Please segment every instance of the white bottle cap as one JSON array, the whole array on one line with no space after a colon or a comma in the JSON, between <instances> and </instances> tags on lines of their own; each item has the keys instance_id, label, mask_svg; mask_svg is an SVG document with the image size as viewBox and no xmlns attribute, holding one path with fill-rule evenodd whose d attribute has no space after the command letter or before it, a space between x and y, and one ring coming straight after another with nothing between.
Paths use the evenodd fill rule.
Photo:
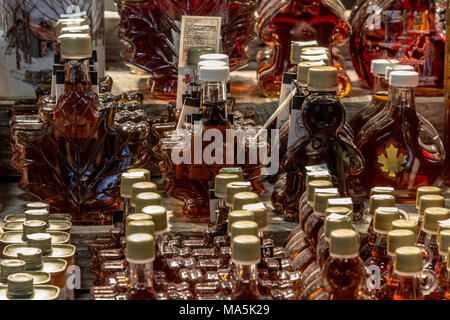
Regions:
<instances>
[{"instance_id":1,"label":"white bottle cap","mask_svg":"<svg viewBox=\"0 0 450 320\"><path fill-rule=\"evenodd\" d=\"M385 79L389 79L391 71L415 71L414 67L410 65L397 65L395 66L390 66L386 67L385 75Z\"/></svg>"},{"instance_id":2,"label":"white bottle cap","mask_svg":"<svg viewBox=\"0 0 450 320\"><path fill-rule=\"evenodd\" d=\"M385 75L386 68L389 66L399 65L399 61L392 59L373 59L371 63L371 73L377 75Z\"/></svg>"},{"instance_id":3,"label":"white bottle cap","mask_svg":"<svg viewBox=\"0 0 450 320\"><path fill-rule=\"evenodd\" d=\"M213 60L203 60L205 61L200 61L198 64L198 68L200 68L204 66L228 66L228 64L227 63L223 61Z\"/></svg>"},{"instance_id":4,"label":"white bottle cap","mask_svg":"<svg viewBox=\"0 0 450 320\"><path fill-rule=\"evenodd\" d=\"M228 55L222 54L205 54L200 56L200 61L211 60L222 61L226 63L228 66L229 62L229 58Z\"/></svg>"},{"instance_id":5,"label":"white bottle cap","mask_svg":"<svg viewBox=\"0 0 450 320\"><path fill-rule=\"evenodd\" d=\"M200 68L199 77L201 82L222 82L229 81L230 77L230 68L227 66L205 66Z\"/></svg>"},{"instance_id":6,"label":"white bottle cap","mask_svg":"<svg viewBox=\"0 0 450 320\"><path fill-rule=\"evenodd\" d=\"M391 86L409 88L414 88L418 86L419 84L419 75L417 72L411 71L394 71L390 73L389 83Z\"/></svg>"}]
</instances>

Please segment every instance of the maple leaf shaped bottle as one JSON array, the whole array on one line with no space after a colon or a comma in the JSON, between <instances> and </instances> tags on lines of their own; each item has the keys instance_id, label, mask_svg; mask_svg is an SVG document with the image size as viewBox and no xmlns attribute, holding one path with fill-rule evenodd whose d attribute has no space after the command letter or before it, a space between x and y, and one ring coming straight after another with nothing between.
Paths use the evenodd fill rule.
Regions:
<instances>
[{"instance_id":1,"label":"maple leaf shaped bottle","mask_svg":"<svg viewBox=\"0 0 450 320\"><path fill-rule=\"evenodd\" d=\"M365 167L360 176L361 185L369 192L372 187L380 185L394 187L396 194L396 201L401 202L414 202L417 188L421 186L433 185L438 183L442 172L444 153L441 148L442 143L438 137L433 140L425 147L419 133L425 126L416 113L414 98L415 89L419 83L419 73L410 71L395 71L390 74L390 84L392 88L392 96L388 113L367 130L361 142L360 149L365 159ZM435 135L430 132L430 137Z\"/></svg>"},{"instance_id":2,"label":"maple leaf shaped bottle","mask_svg":"<svg viewBox=\"0 0 450 320\"><path fill-rule=\"evenodd\" d=\"M107 97L100 97L92 90L89 73L89 58L93 52L90 34L64 34L59 37L65 62L65 83L64 92L55 103L44 103L39 110L39 114L31 121L12 128L12 135L16 149L21 151L13 157L12 163L19 171L20 176L19 187L33 194L50 205L51 211L72 214L73 224L105 224L111 222L112 212L118 209L121 174L130 166L140 164L146 157L148 127L142 110L119 110L118 104Z\"/></svg>"}]
</instances>

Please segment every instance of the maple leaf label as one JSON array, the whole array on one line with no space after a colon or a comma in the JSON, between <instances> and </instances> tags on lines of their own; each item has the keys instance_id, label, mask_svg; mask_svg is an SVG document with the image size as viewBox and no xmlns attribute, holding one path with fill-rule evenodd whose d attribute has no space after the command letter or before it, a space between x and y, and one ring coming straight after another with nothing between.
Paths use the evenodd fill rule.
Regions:
<instances>
[{"instance_id":1,"label":"maple leaf label","mask_svg":"<svg viewBox=\"0 0 450 320\"><path fill-rule=\"evenodd\" d=\"M398 172L402 171L404 162L406 164L406 156L401 153L399 153L399 149L392 144L390 144L378 157L378 162L382 171L388 173L389 177L395 177Z\"/></svg>"}]
</instances>

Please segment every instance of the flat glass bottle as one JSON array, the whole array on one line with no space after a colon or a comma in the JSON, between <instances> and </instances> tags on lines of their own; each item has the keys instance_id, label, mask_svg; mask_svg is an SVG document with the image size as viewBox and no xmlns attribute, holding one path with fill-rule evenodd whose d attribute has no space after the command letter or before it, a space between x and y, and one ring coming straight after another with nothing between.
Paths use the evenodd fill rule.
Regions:
<instances>
[{"instance_id":1,"label":"flat glass bottle","mask_svg":"<svg viewBox=\"0 0 450 320\"><path fill-rule=\"evenodd\" d=\"M444 300L446 293L448 290L448 285L449 281L447 268L449 263L448 259L448 255L450 246L450 230L443 230L438 233L439 253L439 258L434 270L437 278L437 286L435 290L425 297L426 300Z\"/></svg>"},{"instance_id":2,"label":"flat glass bottle","mask_svg":"<svg viewBox=\"0 0 450 320\"><path fill-rule=\"evenodd\" d=\"M436 153L430 153L429 149L423 150L419 140L419 130L422 125L415 110L414 89L418 84L418 74L414 72L402 71L395 71L390 74L390 84L393 88L393 95L389 113L375 124L367 134L362 142L360 148L365 160L365 167L360 176L360 181L363 187L369 192L374 185L382 185L394 187L396 194L396 200L400 202L413 202L418 187L438 183L442 172L443 158L439 152L440 146L434 142Z\"/></svg>"}]
</instances>

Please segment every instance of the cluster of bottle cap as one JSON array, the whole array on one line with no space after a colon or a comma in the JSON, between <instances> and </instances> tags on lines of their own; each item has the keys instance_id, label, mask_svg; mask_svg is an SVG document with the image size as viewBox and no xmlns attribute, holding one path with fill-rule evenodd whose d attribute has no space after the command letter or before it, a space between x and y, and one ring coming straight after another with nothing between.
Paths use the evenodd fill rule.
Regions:
<instances>
[{"instance_id":1,"label":"cluster of bottle cap","mask_svg":"<svg viewBox=\"0 0 450 320\"><path fill-rule=\"evenodd\" d=\"M145 184L150 185L139 171L124 173L122 179L122 194L124 205L124 230L117 230L104 238L98 238L89 245L94 258L91 266L97 274L95 285L91 290L92 299L264 299L295 299L292 287L298 273L292 271L288 260L282 258L284 251L282 247L275 247L273 241L265 236L264 231L268 224L268 210L251 188L250 183L243 181L243 171L238 168L223 168L215 180L215 193L218 198L219 206L216 212L216 223L198 236L185 236L175 233L167 232L167 210L161 206L161 199L156 192L143 190ZM118 242L119 234L123 235Z\"/></svg>"},{"instance_id":2,"label":"cluster of bottle cap","mask_svg":"<svg viewBox=\"0 0 450 320\"><path fill-rule=\"evenodd\" d=\"M49 205L41 202L33 202L27 204L23 214L11 214L4 217L3 232L0 236L0 250L2 259L0 263L0 300L8 299L53 300L57 299L64 300L74 300L74 291L68 285L69 272L74 263L76 249L70 242L71 216L64 214L49 214Z\"/></svg>"},{"instance_id":3,"label":"cluster of bottle cap","mask_svg":"<svg viewBox=\"0 0 450 320\"><path fill-rule=\"evenodd\" d=\"M450 240L450 214L444 206L444 200L438 187L420 187L417 192L418 222L411 220L409 214L396 207L394 189L389 187L375 187L371 189L370 204L367 212L372 218L366 235L358 233L352 225L353 215L351 199L341 198L328 179L319 180L309 181L306 198L301 199L300 226L289 235L285 249L285 257L290 259L292 268L300 273L299 280L294 286L297 298L314 300L329 299L351 299L414 300L418 299L441 300L449 297L448 259Z\"/></svg>"}]
</instances>

